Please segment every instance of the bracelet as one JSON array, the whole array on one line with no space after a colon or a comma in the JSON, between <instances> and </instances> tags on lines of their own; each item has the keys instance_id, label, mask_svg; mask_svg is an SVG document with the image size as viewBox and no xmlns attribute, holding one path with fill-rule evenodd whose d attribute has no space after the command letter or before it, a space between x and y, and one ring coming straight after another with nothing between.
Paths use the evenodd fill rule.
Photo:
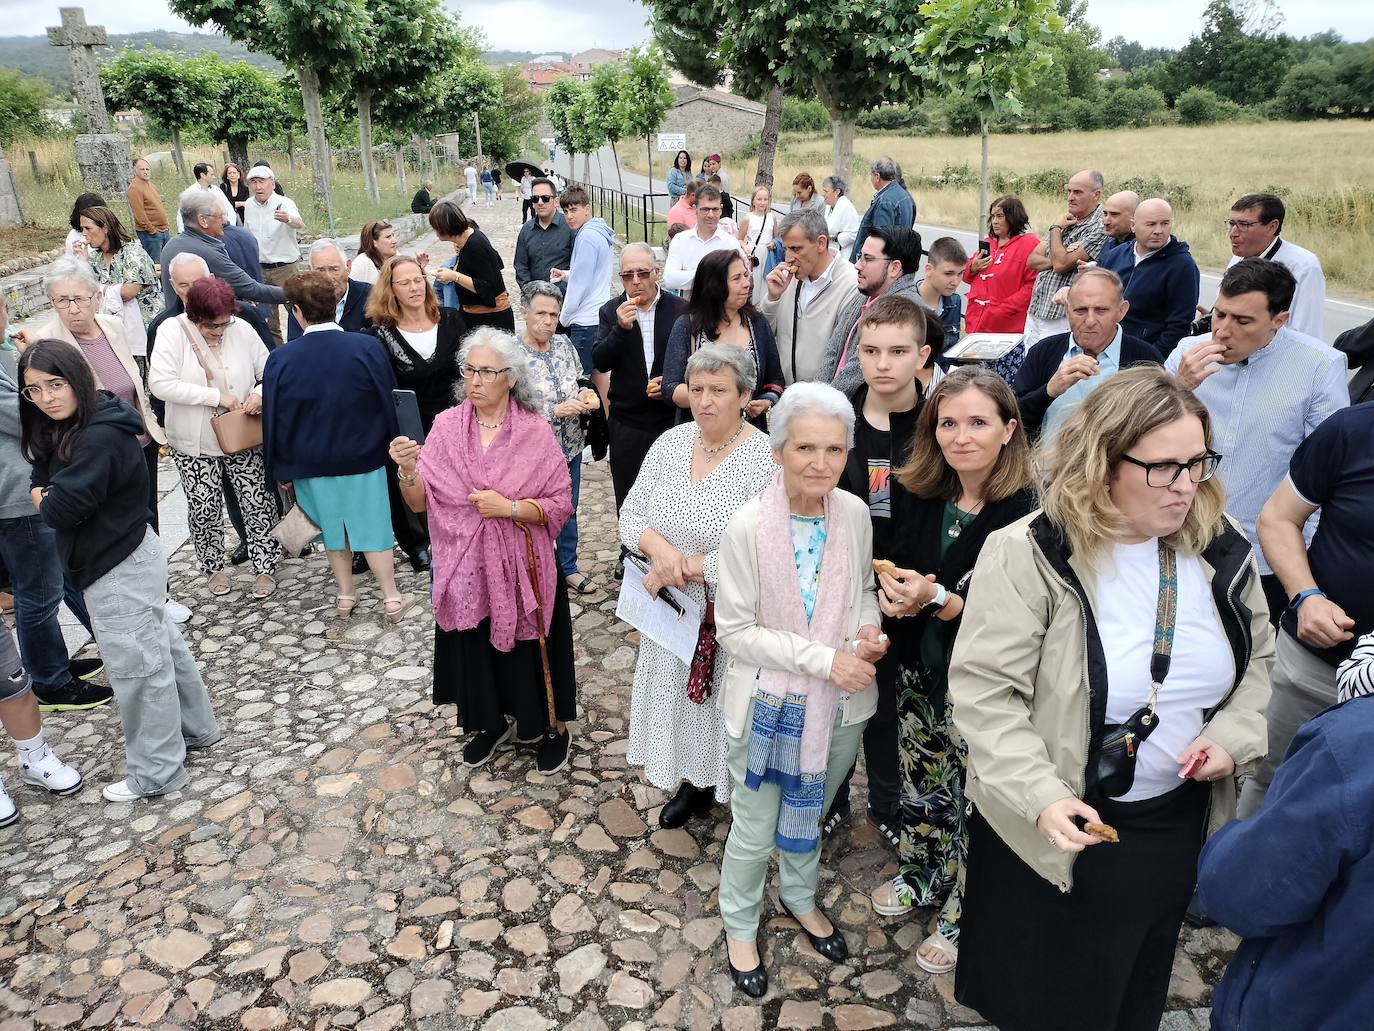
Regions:
<instances>
[{"instance_id":1,"label":"bracelet","mask_svg":"<svg viewBox=\"0 0 1374 1031\"><path fill-rule=\"evenodd\" d=\"M417 481L415 474L408 476L403 475L398 472L397 477L398 482L403 486L410 487L415 485Z\"/></svg>"},{"instance_id":2,"label":"bracelet","mask_svg":"<svg viewBox=\"0 0 1374 1031\"><path fill-rule=\"evenodd\" d=\"M1299 592L1290 602L1288 607L1290 611L1296 614L1304 601L1309 597L1318 595L1325 598L1325 592L1319 588L1314 587Z\"/></svg>"},{"instance_id":3,"label":"bracelet","mask_svg":"<svg viewBox=\"0 0 1374 1031\"><path fill-rule=\"evenodd\" d=\"M518 517L518 501L512 501L511 506L511 516L512 520L516 520Z\"/></svg>"}]
</instances>

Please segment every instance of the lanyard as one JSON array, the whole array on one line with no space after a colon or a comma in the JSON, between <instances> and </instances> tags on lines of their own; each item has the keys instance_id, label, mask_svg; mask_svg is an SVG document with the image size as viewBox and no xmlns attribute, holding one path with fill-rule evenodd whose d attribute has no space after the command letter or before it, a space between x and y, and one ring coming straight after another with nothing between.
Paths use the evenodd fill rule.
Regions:
<instances>
[{"instance_id":1,"label":"lanyard","mask_svg":"<svg viewBox=\"0 0 1374 1031\"><path fill-rule=\"evenodd\" d=\"M1155 717L1157 696L1170 667L1175 630L1178 594L1178 581L1175 551L1161 538L1159 542L1159 584L1153 652L1151 660L1151 674L1152 688L1146 706L1151 712L1143 719L1147 726Z\"/></svg>"}]
</instances>

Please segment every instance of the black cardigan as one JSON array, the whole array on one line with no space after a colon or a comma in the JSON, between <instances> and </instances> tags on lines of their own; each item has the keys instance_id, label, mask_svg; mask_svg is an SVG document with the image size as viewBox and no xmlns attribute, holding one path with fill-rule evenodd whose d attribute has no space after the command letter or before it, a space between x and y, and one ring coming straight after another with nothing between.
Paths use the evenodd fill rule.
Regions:
<instances>
[{"instance_id":1,"label":"black cardigan","mask_svg":"<svg viewBox=\"0 0 1374 1031\"><path fill-rule=\"evenodd\" d=\"M458 252L456 271L471 277L475 290L468 290L456 284L458 300L463 307L475 306L492 307L496 305L497 299L506 289L502 275L503 261L484 233L474 229L471 235Z\"/></svg>"},{"instance_id":2,"label":"black cardigan","mask_svg":"<svg viewBox=\"0 0 1374 1031\"><path fill-rule=\"evenodd\" d=\"M638 324L627 330L620 326L616 311L628 298L624 292L603 304L599 310L599 330L592 354L595 370L611 374L609 397L612 420L640 429L660 432L674 425L677 410L669 398L652 399L645 393L649 379L662 375L668 341L683 303L679 297L660 289L655 311L652 368L645 368L642 332Z\"/></svg>"},{"instance_id":3,"label":"black cardigan","mask_svg":"<svg viewBox=\"0 0 1374 1031\"><path fill-rule=\"evenodd\" d=\"M458 404L455 393L460 376L457 360L461 342L468 332L468 327L461 313L454 308L440 308L435 353L427 360L415 352L400 331L390 326L374 326L368 332L377 337L387 356L395 376L397 388L415 391L424 430L428 434L434 421L441 412Z\"/></svg>"},{"instance_id":4,"label":"black cardigan","mask_svg":"<svg viewBox=\"0 0 1374 1031\"><path fill-rule=\"evenodd\" d=\"M1030 437L1038 437L1048 409L1055 399L1048 395L1047 385L1062 363L1070 345L1071 333L1061 333L1042 339L1029 350L1014 383L1014 389L1021 415L1023 428ZM1123 370L1135 364L1161 364L1161 355L1155 346L1139 338L1123 334L1120 351L1119 367Z\"/></svg>"}]
</instances>

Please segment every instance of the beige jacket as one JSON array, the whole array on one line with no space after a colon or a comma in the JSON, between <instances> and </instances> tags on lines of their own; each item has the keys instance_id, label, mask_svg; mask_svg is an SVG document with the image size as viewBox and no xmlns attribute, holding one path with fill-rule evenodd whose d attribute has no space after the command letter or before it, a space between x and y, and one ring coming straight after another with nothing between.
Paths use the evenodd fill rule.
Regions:
<instances>
[{"instance_id":1,"label":"beige jacket","mask_svg":"<svg viewBox=\"0 0 1374 1031\"><path fill-rule=\"evenodd\" d=\"M760 590L755 543L761 499L757 496L741 507L729 521L719 549L719 582L715 604L717 638L729 661L723 688L717 698L728 733L737 738L745 733L748 708L760 667L799 673L827 680L837 650L789 632L770 629L760 624ZM853 494L837 489L831 495L831 504L848 510L850 575L848 609L851 627L846 642L864 625L879 626L881 619L872 569L872 525L867 505ZM858 694L841 696L840 709L842 726L866 721L877 710L876 680Z\"/></svg>"},{"instance_id":2,"label":"beige jacket","mask_svg":"<svg viewBox=\"0 0 1374 1031\"><path fill-rule=\"evenodd\" d=\"M218 456L222 454L210 418L218 412L221 387L243 403L252 393L261 397L261 380L268 352L254 330L245 322L235 318L227 328L217 354L207 343L185 314L165 320L160 328L149 369L149 390L166 402L165 418L168 443L177 451L190 456ZM204 368L192 347L192 339L213 367L218 358L220 385L208 383Z\"/></svg>"},{"instance_id":3,"label":"beige jacket","mask_svg":"<svg viewBox=\"0 0 1374 1031\"><path fill-rule=\"evenodd\" d=\"M999 836L1030 867L1064 891L1071 890L1074 854L1057 852L1037 831L1037 819L1050 803L1083 793L1089 748L1089 681L1088 638L1096 579L1079 557L1047 550L1039 511L990 535L977 561L948 675L954 722L968 744L967 796ZM1226 749L1236 763L1237 776L1213 782L1207 831L1209 835L1236 814L1237 778L1267 751L1265 711L1275 642L1253 552L1236 527L1229 528L1201 557L1209 582L1222 575L1228 601L1217 610L1243 671L1238 683L1206 723L1202 732ZM1086 613L1054 559L1065 561L1089 595Z\"/></svg>"},{"instance_id":4,"label":"beige jacket","mask_svg":"<svg viewBox=\"0 0 1374 1031\"><path fill-rule=\"evenodd\" d=\"M773 329L786 384L815 380L820 372L824 355L839 314L858 294L856 268L841 255L833 255L828 280L802 312L800 320L793 322L800 280L793 278L777 301L771 301L765 294L760 307Z\"/></svg>"},{"instance_id":5,"label":"beige jacket","mask_svg":"<svg viewBox=\"0 0 1374 1031\"><path fill-rule=\"evenodd\" d=\"M94 317L119 361L134 384L139 413L143 418L146 432L159 446L167 443L164 433L148 404L142 376L129 348L122 318L118 315L97 313ZM49 338L58 339L76 345L75 337L64 327L59 318L55 318L32 333L32 338L38 340ZM97 378L97 389L104 388Z\"/></svg>"}]
</instances>

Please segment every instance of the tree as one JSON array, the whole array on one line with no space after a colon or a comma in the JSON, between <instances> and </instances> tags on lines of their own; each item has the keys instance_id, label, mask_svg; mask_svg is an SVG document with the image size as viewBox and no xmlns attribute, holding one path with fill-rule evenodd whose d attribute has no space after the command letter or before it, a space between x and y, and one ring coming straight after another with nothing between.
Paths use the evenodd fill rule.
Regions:
<instances>
[{"instance_id":1,"label":"tree","mask_svg":"<svg viewBox=\"0 0 1374 1031\"><path fill-rule=\"evenodd\" d=\"M598 152L607 141L605 129L597 109L596 99L586 83L579 88L568 115L568 122L572 135L571 148L584 156L584 180L590 182L590 159L592 154Z\"/></svg>"},{"instance_id":2,"label":"tree","mask_svg":"<svg viewBox=\"0 0 1374 1031\"><path fill-rule=\"evenodd\" d=\"M48 87L40 80L26 77L11 69L0 67L0 146L6 146L21 138L42 135L50 126L43 111L48 99Z\"/></svg>"},{"instance_id":3,"label":"tree","mask_svg":"<svg viewBox=\"0 0 1374 1031\"><path fill-rule=\"evenodd\" d=\"M187 175L182 150L181 134L186 129L207 123L216 114L221 88L219 75L224 65L150 49L139 51L126 49L101 69L101 79L107 106L112 110L135 108L171 134L176 167L183 178Z\"/></svg>"},{"instance_id":4,"label":"tree","mask_svg":"<svg viewBox=\"0 0 1374 1031\"><path fill-rule=\"evenodd\" d=\"M244 62L226 63L214 52L206 52L196 58L219 86L211 114L202 124L214 139L225 143L231 159L246 172L249 164L248 141L272 138L287 124L290 114L276 77Z\"/></svg>"},{"instance_id":5,"label":"tree","mask_svg":"<svg viewBox=\"0 0 1374 1031\"><path fill-rule=\"evenodd\" d=\"M979 230L988 202L988 120L1002 112L1020 113L1022 105L1020 96L1031 84L1037 74L1052 63L1046 44L1063 26L1053 0L933 0L920 6L925 23L916 40L917 51L927 65L927 75L942 88L958 94L975 106L980 116L981 138L980 198L978 212Z\"/></svg>"},{"instance_id":6,"label":"tree","mask_svg":"<svg viewBox=\"0 0 1374 1031\"><path fill-rule=\"evenodd\" d=\"M1289 68L1274 98L1274 108L1284 117L1297 121L1306 121L1327 117L1331 108L1339 103L1339 84L1335 68L1326 61L1309 61Z\"/></svg>"},{"instance_id":7,"label":"tree","mask_svg":"<svg viewBox=\"0 0 1374 1031\"><path fill-rule=\"evenodd\" d=\"M586 86L587 105L591 116L595 121L598 135L603 137L610 144L615 162L620 192L624 192L623 178L618 157L617 143L630 132L625 123L626 110L620 99L627 88L624 66L620 62L612 61L596 66Z\"/></svg>"},{"instance_id":8,"label":"tree","mask_svg":"<svg viewBox=\"0 0 1374 1031\"><path fill-rule=\"evenodd\" d=\"M503 163L520 157L544 109L539 96L532 91L523 77L518 66L506 65L497 72L495 78L498 92L495 101L481 109L480 116L484 149L496 163Z\"/></svg>"},{"instance_id":9,"label":"tree","mask_svg":"<svg viewBox=\"0 0 1374 1031\"><path fill-rule=\"evenodd\" d=\"M657 133L674 101L674 97L662 54L655 46L646 49L632 48L624 53L624 85L620 100L622 107L622 119L627 135L645 138L648 165L649 191L653 190L653 147L651 137Z\"/></svg>"},{"instance_id":10,"label":"tree","mask_svg":"<svg viewBox=\"0 0 1374 1031\"><path fill-rule=\"evenodd\" d=\"M1211 0L1204 12L1202 31L1191 38L1173 61L1180 91L1194 85L1208 88L1225 98L1244 105L1256 105L1274 97L1293 60L1290 38L1268 34L1275 26L1271 9L1262 4L1251 6L1239 0Z\"/></svg>"},{"instance_id":11,"label":"tree","mask_svg":"<svg viewBox=\"0 0 1374 1031\"><path fill-rule=\"evenodd\" d=\"M197 27L210 24L256 51L272 55L296 73L299 82L311 152L312 176L316 204L325 211L330 233L336 232L330 185L330 151L325 134L322 95L328 86L345 80L368 51L373 26L362 0L167 0L171 11Z\"/></svg>"},{"instance_id":12,"label":"tree","mask_svg":"<svg viewBox=\"0 0 1374 1031\"><path fill-rule=\"evenodd\" d=\"M578 136L572 112L583 86L569 77L560 77L553 82L544 95L545 111L554 133L556 144L564 149L569 158L569 179L575 178L574 158L577 152L576 143Z\"/></svg>"}]
</instances>

